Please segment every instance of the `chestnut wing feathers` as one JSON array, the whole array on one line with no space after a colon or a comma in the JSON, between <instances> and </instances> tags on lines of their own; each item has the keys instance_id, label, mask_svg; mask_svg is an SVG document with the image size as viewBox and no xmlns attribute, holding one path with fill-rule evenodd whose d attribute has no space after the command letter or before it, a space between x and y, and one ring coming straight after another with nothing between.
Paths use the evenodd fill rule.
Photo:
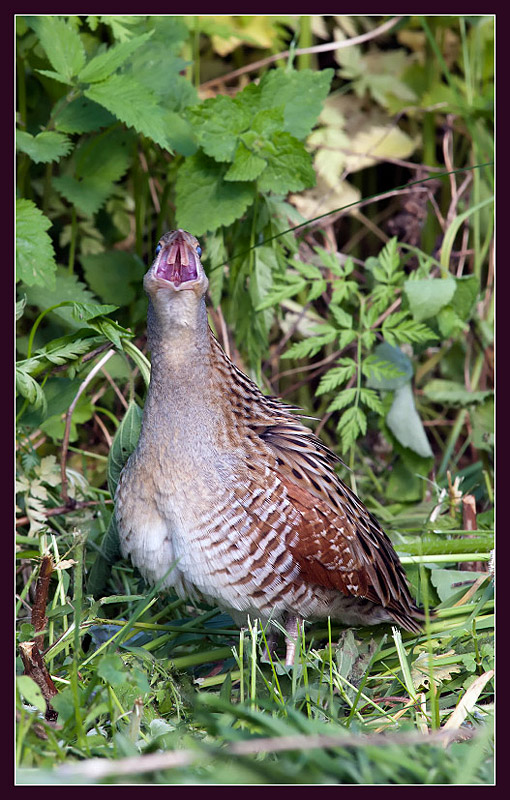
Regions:
<instances>
[{"instance_id":1,"label":"chestnut wing feathers","mask_svg":"<svg viewBox=\"0 0 510 800\"><path fill-rule=\"evenodd\" d=\"M405 574L389 538L384 532L376 519L353 493L337 476L333 467L339 460L312 432L295 419L270 425L259 425L257 432L276 455L278 475L286 486L289 499L300 513L302 521L293 554L305 579L328 588L335 588L347 595L359 596L386 607L405 628L418 631L420 627L412 618L420 614L410 594Z\"/></svg>"}]
</instances>

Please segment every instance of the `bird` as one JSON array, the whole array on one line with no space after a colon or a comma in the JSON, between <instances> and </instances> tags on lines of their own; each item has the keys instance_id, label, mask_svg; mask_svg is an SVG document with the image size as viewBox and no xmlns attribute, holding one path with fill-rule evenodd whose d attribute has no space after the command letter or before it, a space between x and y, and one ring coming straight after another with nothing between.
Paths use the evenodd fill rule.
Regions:
<instances>
[{"instance_id":1,"label":"bird","mask_svg":"<svg viewBox=\"0 0 510 800\"><path fill-rule=\"evenodd\" d=\"M286 665L293 665L298 623L330 619L350 627L390 622L416 634L422 630L424 615L413 599L402 564L390 540L375 517L334 471L340 459L302 421L298 410L274 396L268 396L229 359L209 327L205 298L209 282L201 262L202 249L196 237L181 229L163 234L155 250L155 257L143 280L148 299L147 330L151 361L151 375L138 443L122 470L115 495L115 514L122 557L129 558L150 585L161 581L160 590L170 589L191 602L204 601L228 612L237 626L246 626L248 618L286 631Z\"/></svg>"}]
</instances>

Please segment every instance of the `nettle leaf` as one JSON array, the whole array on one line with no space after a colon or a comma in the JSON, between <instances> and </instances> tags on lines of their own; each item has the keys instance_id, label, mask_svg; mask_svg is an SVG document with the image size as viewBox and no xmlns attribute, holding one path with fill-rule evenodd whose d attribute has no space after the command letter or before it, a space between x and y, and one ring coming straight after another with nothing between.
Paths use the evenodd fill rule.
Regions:
<instances>
[{"instance_id":1,"label":"nettle leaf","mask_svg":"<svg viewBox=\"0 0 510 800\"><path fill-rule=\"evenodd\" d=\"M362 372L367 378L367 387L382 390L393 390L407 383L412 377L414 373L412 363L408 356L399 349L385 342L376 347L373 354L366 357L362 363Z\"/></svg>"},{"instance_id":2,"label":"nettle leaf","mask_svg":"<svg viewBox=\"0 0 510 800\"><path fill-rule=\"evenodd\" d=\"M393 434L402 445L409 448L424 458L434 456L420 418L415 407L413 392L410 381L395 390L392 406L386 417L386 423Z\"/></svg>"},{"instance_id":3,"label":"nettle leaf","mask_svg":"<svg viewBox=\"0 0 510 800\"><path fill-rule=\"evenodd\" d=\"M165 113L163 108L159 106L155 95L147 88L126 75L115 74L102 82L92 85L84 92L85 96L103 106L128 126L150 138L164 149L169 150L170 148L165 126Z\"/></svg>"},{"instance_id":4,"label":"nettle leaf","mask_svg":"<svg viewBox=\"0 0 510 800\"><path fill-rule=\"evenodd\" d=\"M52 179L52 183L54 187L71 205L75 206L88 216L93 216L104 204L115 188L113 183L104 181L101 177L95 177L80 179L75 178L71 176L66 175L62 176L57 176Z\"/></svg>"},{"instance_id":5,"label":"nettle leaf","mask_svg":"<svg viewBox=\"0 0 510 800\"><path fill-rule=\"evenodd\" d=\"M92 58L83 68L79 73L78 77L81 82L90 83L101 81L108 77L126 61L132 53L133 53L152 36L154 31L150 31L113 46L104 52Z\"/></svg>"},{"instance_id":6,"label":"nettle leaf","mask_svg":"<svg viewBox=\"0 0 510 800\"><path fill-rule=\"evenodd\" d=\"M28 286L36 285L54 287L56 266L53 246L50 238L46 231L52 224L48 218L39 210L31 200L19 199L16 203L16 262L17 280L21 280Z\"/></svg>"},{"instance_id":7,"label":"nettle leaf","mask_svg":"<svg viewBox=\"0 0 510 800\"><path fill-rule=\"evenodd\" d=\"M87 303L95 300L94 296L84 283L78 280L76 274L70 274L64 267L57 267L55 286L44 285L40 286L32 286L27 289L27 302L44 310L50 307L66 301ZM74 329L81 327L73 317L71 308L65 306L54 309L51 313Z\"/></svg>"},{"instance_id":8,"label":"nettle leaf","mask_svg":"<svg viewBox=\"0 0 510 800\"><path fill-rule=\"evenodd\" d=\"M408 299L411 312L415 320L419 322L436 316L440 309L449 303L453 296L456 290L456 280L452 277L446 277L448 278L408 280L404 283L404 291Z\"/></svg>"},{"instance_id":9,"label":"nettle leaf","mask_svg":"<svg viewBox=\"0 0 510 800\"><path fill-rule=\"evenodd\" d=\"M326 69L315 71L307 69L296 71L278 69L267 71L260 82L260 109L284 105L284 130L291 134L298 139L305 139L312 129L317 120L323 104L329 92L330 86L334 73L334 69Z\"/></svg>"},{"instance_id":10,"label":"nettle leaf","mask_svg":"<svg viewBox=\"0 0 510 800\"><path fill-rule=\"evenodd\" d=\"M25 131L16 130L16 148L22 152L26 153L35 163L46 163L57 161L64 156L68 155L74 145L69 138L63 134L52 131L45 131L38 134L35 137Z\"/></svg>"},{"instance_id":11,"label":"nettle leaf","mask_svg":"<svg viewBox=\"0 0 510 800\"><path fill-rule=\"evenodd\" d=\"M242 216L255 199L255 185L251 182L228 182L224 180L225 167L199 152L185 160L178 172L176 183L176 217L178 227L193 231L194 235L201 236L207 231L212 231L223 225L227 226Z\"/></svg>"},{"instance_id":12,"label":"nettle leaf","mask_svg":"<svg viewBox=\"0 0 510 800\"><path fill-rule=\"evenodd\" d=\"M92 101L85 97L81 96L62 106L60 110L55 113L54 121L57 129L65 133L84 133L98 130L104 127L111 126L115 121L115 117L102 106Z\"/></svg>"},{"instance_id":13,"label":"nettle leaf","mask_svg":"<svg viewBox=\"0 0 510 800\"><path fill-rule=\"evenodd\" d=\"M84 256L80 258L88 284L98 297L107 303L114 302L118 305L127 305L135 299L136 291L133 284L139 285L145 271L145 266L138 256L120 251L108 251Z\"/></svg>"},{"instance_id":14,"label":"nettle leaf","mask_svg":"<svg viewBox=\"0 0 510 800\"><path fill-rule=\"evenodd\" d=\"M311 157L301 142L287 132L277 132L261 148L260 153L267 161L267 167L261 174L257 182L259 191L264 192L272 191L276 194L286 194L290 192L297 192L314 185L316 179Z\"/></svg>"},{"instance_id":15,"label":"nettle leaf","mask_svg":"<svg viewBox=\"0 0 510 800\"><path fill-rule=\"evenodd\" d=\"M256 179L267 166L267 161L247 148L243 141L240 141L236 150L233 162L225 174L225 180L230 181L240 181L244 180L251 181Z\"/></svg>"},{"instance_id":16,"label":"nettle leaf","mask_svg":"<svg viewBox=\"0 0 510 800\"><path fill-rule=\"evenodd\" d=\"M79 34L71 25L61 17L49 16L28 17L27 20L38 36L41 44L55 72L69 83L72 77L78 74L85 62L85 50Z\"/></svg>"},{"instance_id":17,"label":"nettle leaf","mask_svg":"<svg viewBox=\"0 0 510 800\"><path fill-rule=\"evenodd\" d=\"M339 366L331 368L321 379L315 394L319 396L332 391L344 383L356 373L356 364L354 360L350 358L343 358L338 361Z\"/></svg>"},{"instance_id":18,"label":"nettle leaf","mask_svg":"<svg viewBox=\"0 0 510 800\"><path fill-rule=\"evenodd\" d=\"M220 94L216 97L208 99L199 105L188 109L187 116L193 128L197 141L207 155L219 162L233 162L240 134L249 128L253 113L238 97L232 98Z\"/></svg>"}]
</instances>

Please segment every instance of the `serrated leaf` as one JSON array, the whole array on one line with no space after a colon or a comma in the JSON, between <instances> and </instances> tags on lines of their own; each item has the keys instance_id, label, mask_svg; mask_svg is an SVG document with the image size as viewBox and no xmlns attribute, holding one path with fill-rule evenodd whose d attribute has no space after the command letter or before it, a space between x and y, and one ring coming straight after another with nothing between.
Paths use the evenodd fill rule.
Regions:
<instances>
[{"instance_id":1,"label":"serrated leaf","mask_svg":"<svg viewBox=\"0 0 510 800\"><path fill-rule=\"evenodd\" d=\"M415 320L419 322L436 316L440 309L449 303L455 293L456 287L456 283L454 277L448 277L443 279L407 280L404 284L404 291L408 299L411 312Z\"/></svg>"},{"instance_id":2,"label":"serrated leaf","mask_svg":"<svg viewBox=\"0 0 510 800\"><path fill-rule=\"evenodd\" d=\"M349 329L353 329L353 320L351 315L346 312L339 306L331 304L329 308L331 313L339 327Z\"/></svg>"},{"instance_id":3,"label":"serrated leaf","mask_svg":"<svg viewBox=\"0 0 510 800\"><path fill-rule=\"evenodd\" d=\"M433 402L448 406L467 406L482 402L488 398L492 397L492 391L469 391L461 384L454 381L435 379L426 384L423 388L423 395Z\"/></svg>"},{"instance_id":4,"label":"serrated leaf","mask_svg":"<svg viewBox=\"0 0 510 800\"><path fill-rule=\"evenodd\" d=\"M55 71L69 81L74 76L80 71L85 62L85 50L79 34L70 24L60 17L51 16L28 17L29 24L36 32L50 62Z\"/></svg>"},{"instance_id":5,"label":"serrated leaf","mask_svg":"<svg viewBox=\"0 0 510 800\"><path fill-rule=\"evenodd\" d=\"M241 140L236 150L233 162L225 174L225 180L230 181L251 181L256 179L266 167L267 163L265 159L251 152Z\"/></svg>"},{"instance_id":6,"label":"serrated leaf","mask_svg":"<svg viewBox=\"0 0 510 800\"><path fill-rule=\"evenodd\" d=\"M411 385L409 381L395 390L393 402L386 418L386 423L393 434L402 445L409 448L424 458L434 456L420 418L416 410Z\"/></svg>"},{"instance_id":7,"label":"serrated leaf","mask_svg":"<svg viewBox=\"0 0 510 800\"><path fill-rule=\"evenodd\" d=\"M84 133L98 130L105 127L111 126L115 121L115 117L103 107L85 97L81 96L76 98L56 112L54 120L57 129L65 133Z\"/></svg>"},{"instance_id":8,"label":"serrated leaf","mask_svg":"<svg viewBox=\"0 0 510 800\"><path fill-rule=\"evenodd\" d=\"M395 346L400 342L424 342L439 338L432 330L422 323L410 319L406 319L407 312L396 312L390 316L383 322L382 329L384 337L388 343Z\"/></svg>"},{"instance_id":9,"label":"serrated leaf","mask_svg":"<svg viewBox=\"0 0 510 800\"><path fill-rule=\"evenodd\" d=\"M135 298L136 292L133 284L139 285L146 269L140 258L134 254L113 250L111 251L88 255L80 258L88 284L93 291L106 303L114 302L120 306L130 304Z\"/></svg>"},{"instance_id":10,"label":"serrated leaf","mask_svg":"<svg viewBox=\"0 0 510 800\"><path fill-rule=\"evenodd\" d=\"M356 331L352 329L341 330L339 337L339 345L341 350L345 349L348 345L354 341L356 337Z\"/></svg>"},{"instance_id":11,"label":"serrated leaf","mask_svg":"<svg viewBox=\"0 0 510 800\"><path fill-rule=\"evenodd\" d=\"M259 152L267 161L267 166L257 180L258 187L261 192L271 191L277 194L286 194L290 192L297 192L314 185L316 180L311 157L301 142L290 134L286 132L276 132Z\"/></svg>"},{"instance_id":12,"label":"serrated leaf","mask_svg":"<svg viewBox=\"0 0 510 800\"><path fill-rule=\"evenodd\" d=\"M103 106L123 122L151 139L165 149L170 149L169 143L165 127L165 111L157 102L155 95L145 87L126 75L115 74L104 81L92 85L84 92L85 96Z\"/></svg>"},{"instance_id":13,"label":"serrated leaf","mask_svg":"<svg viewBox=\"0 0 510 800\"><path fill-rule=\"evenodd\" d=\"M33 405L35 409L40 408L45 412L46 406L46 399L42 389L34 378L27 372L19 368L16 368L16 392L25 397L29 404Z\"/></svg>"},{"instance_id":14,"label":"serrated leaf","mask_svg":"<svg viewBox=\"0 0 510 800\"><path fill-rule=\"evenodd\" d=\"M218 95L217 97L208 99L196 107L188 109L187 116L194 130L197 141L207 155L219 162L232 162L236 153L239 137L242 132L248 130L253 114L247 106L238 98L231 98L224 95Z\"/></svg>"},{"instance_id":15,"label":"serrated leaf","mask_svg":"<svg viewBox=\"0 0 510 800\"><path fill-rule=\"evenodd\" d=\"M336 429L341 433L342 441L342 447L345 452L355 441L360 434L362 435L366 434L367 424L366 416L359 406L353 406L345 411L339 421Z\"/></svg>"},{"instance_id":16,"label":"serrated leaf","mask_svg":"<svg viewBox=\"0 0 510 800\"><path fill-rule=\"evenodd\" d=\"M120 474L129 457L136 447L140 434L143 412L135 402L131 401L125 414L118 428L109 451L107 473L108 487L112 498L114 497Z\"/></svg>"},{"instance_id":17,"label":"serrated leaf","mask_svg":"<svg viewBox=\"0 0 510 800\"><path fill-rule=\"evenodd\" d=\"M74 145L69 138L63 134L52 131L44 131L35 136L35 137L25 131L16 130L16 148L22 152L26 153L35 163L46 163L57 161L62 157L68 155Z\"/></svg>"},{"instance_id":18,"label":"serrated leaf","mask_svg":"<svg viewBox=\"0 0 510 800\"><path fill-rule=\"evenodd\" d=\"M321 348L327 344L331 343L336 337L336 332L332 331L321 336L314 336L292 345L282 356L282 358L289 358L300 359L306 357L310 357L318 353Z\"/></svg>"},{"instance_id":19,"label":"serrated leaf","mask_svg":"<svg viewBox=\"0 0 510 800\"><path fill-rule=\"evenodd\" d=\"M356 397L357 392L357 388L350 388L344 390L340 392L330 404L327 409L328 413L342 409L354 402Z\"/></svg>"},{"instance_id":20,"label":"serrated leaf","mask_svg":"<svg viewBox=\"0 0 510 800\"><path fill-rule=\"evenodd\" d=\"M224 182L225 167L199 152L185 160L179 170L176 182L176 217L178 227L191 231L196 236L200 236L209 231L213 231L222 226L227 226L243 215L246 210L255 200L255 188L253 183L243 182Z\"/></svg>"},{"instance_id":21,"label":"serrated leaf","mask_svg":"<svg viewBox=\"0 0 510 800\"><path fill-rule=\"evenodd\" d=\"M344 358L339 360L339 366L331 368L321 379L315 394L319 396L332 391L344 383L356 373L356 364L354 360L349 358Z\"/></svg>"},{"instance_id":22,"label":"serrated leaf","mask_svg":"<svg viewBox=\"0 0 510 800\"><path fill-rule=\"evenodd\" d=\"M154 31L150 31L113 46L104 52L92 58L83 68L79 73L78 77L81 82L90 83L101 81L108 77L126 61L129 57L133 53L152 36Z\"/></svg>"},{"instance_id":23,"label":"serrated leaf","mask_svg":"<svg viewBox=\"0 0 510 800\"><path fill-rule=\"evenodd\" d=\"M53 247L50 237L46 232L52 223L35 205L31 200L19 199L16 203L16 260L17 280L23 280L26 285L55 286L55 274L56 266Z\"/></svg>"},{"instance_id":24,"label":"serrated leaf","mask_svg":"<svg viewBox=\"0 0 510 800\"><path fill-rule=\"evenodd\" d=\"M281 69L267 71L260 83L260 109L277 107L283 105L284 109L284 129L298 139L305 139L316 122L325 100L328 94L334 71L330 68L317 71L307 69L296 71L289 71Z\"/></svg>"},{"instance_id":25,"label":"serrated leaf","mask_svg":"<svg viewBox=\"0 0 510 800\"><path fill-rule=\"evenodd\" d=\"M384 411L382 403L378 395L373 389L360 388L360 401L369 408L374 411L380 415L383 415Z\"/></svg>"},{"instance_id":26,"label":"serrated leaf","mask_svg":"<svg viewBox=\"0 0 510 800\"><path fill-rule=\"evenodd\" d=\"M307 284L306 280L302 279L288 284L276 284L271 291L266 297L263 302L258 305L255 310L257 311L261 311L267 308L279 305L286 299L293 297L301 291L306 288Z\"/></svg>"},{"instance_id":27,"label":"serrated leaf","mask_svg":"<svg viewBox=\"0 0 510 800\"><path fill-rule=\"evenodd\" d=\"M367 378L367 387L383 390L393 390L407 383L412 377L414 372L411 360L401 349L384 342L376 347L373 354L369 355L362 363L362 372Z\"/></svg>"},{"instance_id":28,"label":"serrated leaf","mask_svg":"<svg viewBox=\"0 0 510 800\"><path fill-rule=\"evenodd\" d=\"M100 177L86 178L79 180L71 176L64 175L53 177L52 182L54 187L70 204L75 206L88 216L92 216L99 211L115 188L114 182L106 182Z\"/></svg>"},{"instance_id":29,"label":"serrated leaf","mask_svg":"<svg viewBox=\"0 0 510 800\"><path fill-rule=\"evenodd\" d=\"M57 267L55 286L31 286L27 288L27 302L38 307L42 310L66 301L87 303L96 301L94 296L83 282L79 281L76 274L71 274L62 267ZM80 327L73 316L71 307L64 307L55 308L51 313L65 322L74 329Z\"/></svg>"},{"instance_id":30,"label":"serrated leaf","mask_svg":"<svg viewBox=\"0 0 510 800\"><path fill-rule=\"evenodd\" d=\"M23 315L26 304L26 295L24 295L20 300L16 302L15 307L15 318L17 322Z\"/></svg>"}]
</instances>

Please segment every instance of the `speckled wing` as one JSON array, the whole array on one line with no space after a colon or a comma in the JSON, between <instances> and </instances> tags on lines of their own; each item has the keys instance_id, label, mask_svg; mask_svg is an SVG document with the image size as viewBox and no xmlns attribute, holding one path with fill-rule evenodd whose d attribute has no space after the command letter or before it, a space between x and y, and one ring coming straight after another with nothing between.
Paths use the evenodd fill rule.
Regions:
<instances>
[{"instance_id":1,"label":"speckled wing","mask_svg":"<svg viewBox=\"0 0 510 800\"><path fill-rule=\"evenodd\" d=\"M277 471L287 491L288 498L300 516L297 539L291 549L304 580L328 588L340 590L343 594L365 598L386 608L403 627L417 632L421 626L412 619L421 616L409 592L406 576L390 541L375 518L339 478L334 471L335 455L310 431L295 419L269 426L260 426L258 433L277 456Z\"/></svg>"}]
</instances>

